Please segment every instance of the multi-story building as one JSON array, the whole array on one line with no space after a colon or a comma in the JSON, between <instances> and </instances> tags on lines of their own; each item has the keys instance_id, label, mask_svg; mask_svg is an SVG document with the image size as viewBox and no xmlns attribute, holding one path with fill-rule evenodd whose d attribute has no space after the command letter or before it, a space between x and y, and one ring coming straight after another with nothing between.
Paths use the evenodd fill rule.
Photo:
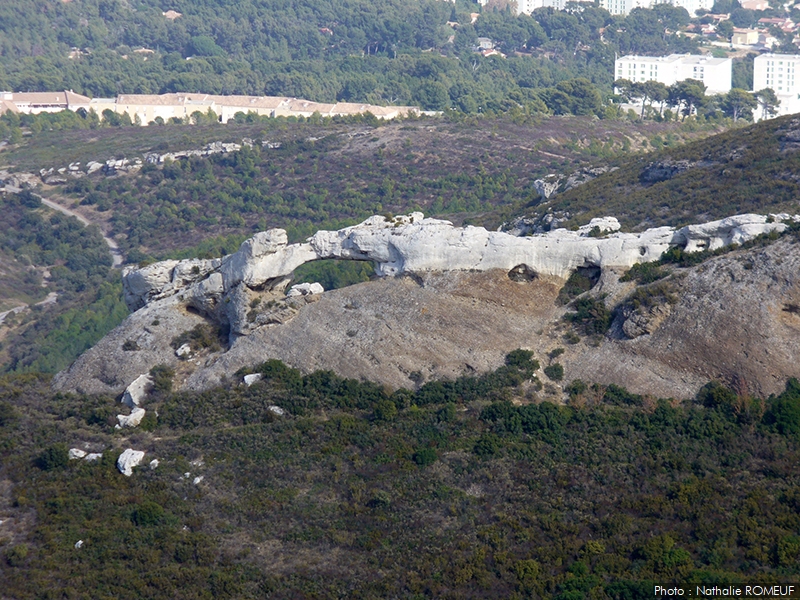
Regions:
<instances>
[{"instance_id":1,"label":"multi-story building","mask_svg":"<svg viewBox=\"0 0 800 600\"><path fill-rule=\"evenodd\" d=\"M568 0L516 0L517 14L526 14L530 15L535 9L546 7L551 7L560 10L564 9Z\"/></svg>"},{"instance_id":2,"label":"multi-story building","mask_svg":"<svg viewBox=\"0 0 800 600\"><path fill-rule=\"evenodd\" d=\"M758 56L754 61L753 84L753 92L768 88L772 89L780 102L777 108L777 116L800 112L800 72L800 55L776 54L769 53ZM755 115L756 119L762 118L762 110L756 110Z\"/></svg>"},{"instance_id":3,"label":"multi-story building","mask_svg":"<svg viewBox=\"0 0 800 600\"><path fill-rule=\"evenodd\" d=\"M731 90L732 62L730 58L720 59L702 55L687 55L673 54L668 56L660 57L635 56L630 55L619 58L615 61L615 80L625 79L634 82L657 81L668 86L687 79L695 79L703 82L706 86L706 93L710 95L726 93Z\"/></svg>"},{"instance_id":4,"label":"multi-story building","mask_svg":"<svg viewBox=\"0 0 800 600\"><path fill-rule=\"evenodd\" d=\"M606 9L613 15L627 15L635 8L652 8L654 5L666 3L678 7L685 8L691 17L696 16L696 11L701 9L710 10L714 3L714 0L600 0L600 6Z\"/></svg>"}]
</instances>

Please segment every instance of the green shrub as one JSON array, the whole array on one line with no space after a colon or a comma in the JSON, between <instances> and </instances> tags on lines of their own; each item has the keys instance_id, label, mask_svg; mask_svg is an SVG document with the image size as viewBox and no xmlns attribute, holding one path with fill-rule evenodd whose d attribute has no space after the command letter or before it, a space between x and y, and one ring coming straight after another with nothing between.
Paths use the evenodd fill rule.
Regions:
<instances>
[{"instance_id":1,"label":"green shrub","mask_svg":"<svg viewBox=\"0 0 800 600\"><path fill-rule=\"evenodd\" d=\"M19 544L5 550L5 559L8 564L13 567L17 567L23 564L29 553L28 545L23 544Z\"/></svg>"},{"instance_id":2,"label":"green shrub","mask_svg":"<svg viewBox=\"0 0 800 600\"><path fill-rule=\"evenodd\" d=\"M603 334L607 332L611 324L612 318L612 313L606 308L603 297L597 298L589 296L585 296L574 301L573 306L575 312L565 314L564 319L571 322L582 330L586 335Z\"/></svg>"},{"instance_id":3,"label":"green shrub","mask_svg":"<svg viewBox=\"0 0 800 600\"><path fill-rule=\"evenodd\" d=\"M69 456L67 447L63 444L54 444L43 451L36 461L39 468L46 471L63 468L67 466L69 462Z\"/></svg>"},{"instance_id":4,"label":"green shrub","mask_svg":"<svg viewBox=\"0 0 800 600\"><path fill-rule=\"evenodd\" d=\"M565 390L570 397L570 398L574 398L582 394L587 391L588 387L586 383L579 379L574 379L570 384L565 387Z\"/></svg>"},{"instance_id":5,"label":"green shrub","mask_svg":"<svg viewBox=\"0 0 800 600\"><path fill-rule=\"evenodd\" d=\"M658 262L648 262L646 263L639 263L632 266L620 279L621 282L635 281L640 284L647 284L652 283L669 275L664 269L660 267Z\"/></svg>"},{"instance_id":6,"label":"green shrub","mask_svg":"<svg viewBox=\"0 0 800 600\"><path fill-rule=\"evenodd\" d=\"M0 402L0 427L4 427L9 426L13 424L18 420L18 416L12 405L6 402Z\"/></svg>"},{"instance_id":7,"label":"green shrub","mask_svg":"<svg viewBox=\"0 0 800 600\"><path fill-rule=\"evenodd\" d=\"M173 379L175 375L175 371L169 366L161 364L153 367L150 371L154 383L153 388L155 392L168 393L172 390L173 383Z\"/></svg>"},{"instance_id":8,"label":"green shrub","mask_svg":"<svg viewBox=\"0 0 800 600\"><path fill-rule=\"evenodd\" d=\"M489 433L481 436L476 442L473 448L473 452L478 456L482 458L488 458L498 453L502 446L502 442L498 436L494 434Z\"/></svg>"},{"instance_id":9,"label":"green shrub","mask_svg":"<svg viewBox=\"0 0 800 600\"><path fill-rule=\"evenodd\" d=\"M225 336L224 331L220 328L207 323L197 324L193 329L184 332L174 338L171 342L171 345L175 350L188 343L194 351L199 351L204 349L208 349L213 352L220 351L224 343Z\"/></svg>"},{"instance_id":10,"label":"green shrub","mask_svg":"<svg viewBox=\"0 0 800 600\"><path fill-rule=\"evenodd\" d=\"M777 431L783 435L796 436L800 435L800 382L797 378L792 378L787 382L785 391L777 397L769 399L769 409L764 415L763 419L766 424L774 426Z\"/></svg>"},{"instance_id":11,"label":"green shrub","mask_svg":"<svg viewBox=\"0 0 800 600\"><path fill-rule=\"evenodd\" d=\"M375 420L384 421L391 421L396 417L398 412L397 407L394 402L389 399L379 400L375 407L374 412Z\"/></svg>"},{"instance_id":12,"label":"green shrub","mask_svg":"<svg viewBox=\"0 0 800 600\"><path fill-rule=\"evenodd\" d=\"M416 464L421 467L425 467L431 465L438 459L436 451L432 448L428 447L423 447L414 452L413 459Z\"/></svg>"},{"instance_id":13,"label":"green shrub","mask_svg":"<svg viewBox=\"0 0 800 600\"><path fill-rule=\"evenodd\" d=\"M643 405L643 398L639 395L631 393L623 387L612 384L611 383L606 389L602 399L606 402L616 405L639 406Z\"/></svg>"},{"instance_id":14,"label":"green shrub","mask_svg":"<svg viewBox=\"0 0 800 600\"><path fill-rule=\"evenodd\" d=\"M562 365L558 363L555 363L544 368L544 373L550 379L554 381L562 381L564 374L564 369Z\"/></svg>"},{"instance_id":15,"label":"green shrub","mask_svg":"<svg viewBox=\"0 0 800 600\"><path fill-rule=\"evenodd\" d=\"M720 383L716 381L711 381L700 389L696 396L697 401L709 408L729 408L735 405L737 401L737 394Z\"/></svg>"},{"instance_id":16,"label":"green shrub","mask_svg":"<svg viewBox=\"0 0 800 600\"><path fill-rule=\"evenodd\" d=\"M531 351L521 349L517 349L508 354L505 359L505 363L507 366L516 368L520 370L532 373L540 368L539 362L533 359L533 352Z\"/></svg>"},{"instance_id":17,"label":"green shrub","mask_svg":"<svg viewBox=\"0 0 800 600\"><path fill-rule=\"evenodd\" d=\"M569 277L560 291L556 301L563 305L569 303L571 300L592 289L596 283L599 277L599 273L595 270L577 269Z\"/></svg>"},{"instance_id":18,"label":"green shrub","mask_svg":"<svg viewBox=\"0 0 800 600\"><path fill-rule=\"evenodd\" d=\"M136 525L141 527L152 526L161 523L164 518L165 512L162 506L152 501L145 501L134 510L131 516L131 521Z\"/></svg>"}]
</instances>

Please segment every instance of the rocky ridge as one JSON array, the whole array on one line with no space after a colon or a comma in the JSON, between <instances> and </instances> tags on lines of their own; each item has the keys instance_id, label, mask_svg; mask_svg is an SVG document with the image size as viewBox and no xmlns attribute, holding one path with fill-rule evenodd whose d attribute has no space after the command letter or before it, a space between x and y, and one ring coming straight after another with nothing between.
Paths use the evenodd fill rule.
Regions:
<instances>
[{"instance_id":1,"label":"rocky ridge","mask_svg":"<svg viewBox=\"0 0 800 600\"><path fill-rule=\"evenodd\" d=\"M393 386L413 385L409 375L428 365L424 377L441 377L494 368L511 348L564 343L540 338L548 331L557 332L565 309L554 302L565 278L576 268L590 266L603 269L597 292L620 294L619 273L636 263L655 260L667 249L677 245L690 252L743 243L762 234L785 231L789 215L743 215L678 229L663 227L637 234L621 233L615 218L596 219L577 231L556 230L540 236L520 237L475 227L460 228L418 213L389 220L379 216L338 231L320 231L302 244L288 244L284 230L264 231L243 243L239 251L222 259L167 261L124 272L125 299L134 314L55 380L55 387L93 393L117 393L156 364L176 364L181 388L204 389L217 384L236 370L275 357L304 369L330 368L348 376L373 378ZM669 311L654 309L652 316L638 313L627 328L637 340L605 340L599 349L584 349L581 367L567 356L568 374L598 381L610 378L637 391L663 394L690 393L705 382L695 369L664 365L657 352L645 351L646 339L654 338L681 313L677 306ZM380 280L320 294L317 285L285 292L294 269L305 262L329 258L373 261ZM228 349L176 356L173 345L177 336L209 321L230 330ZM593 367L604 352L625 357L614 370ZM141 351L120 354L120 347L132 339ZM635 344L643 351L629 352Z\"/></svg>"}]
</instances>

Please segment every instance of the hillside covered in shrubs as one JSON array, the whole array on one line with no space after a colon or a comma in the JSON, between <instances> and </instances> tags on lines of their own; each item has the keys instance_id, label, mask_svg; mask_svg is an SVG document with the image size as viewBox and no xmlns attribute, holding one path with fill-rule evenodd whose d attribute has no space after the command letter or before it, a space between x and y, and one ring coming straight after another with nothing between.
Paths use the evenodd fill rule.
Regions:
<instances>
[{"instance_id":1,"label":"hillside covered in shrubs","mask_svg":"<svg viewBox=\"0 0 800 600\"><path fill-rule=\"evenodd\" d=\"M159 373L159 386L147 404L148 420L134 433L115 431L110 423L119 407L112 398L51 395L46 377L23 375L0 379L0 571L10 598L261 598L267 596L309 598L646 598L653 581L785 583L800 580L799 502L800 384L791 379L782 394L763 400L745 397L712 382L693 399L660 399L632 394L619 387L571 382L566 406L539 401L538 364L528 351L514 351L496 373L391 393L376 385L317 372L304 376L274 360L255 368L265 379L249 387L234 383L201 394L171 393L169 372ZM126 479L113 466L123 447L146 450L145 464ZM71 446L104 453L100 461L67 460Z\"/></svg>"}]
</instances>

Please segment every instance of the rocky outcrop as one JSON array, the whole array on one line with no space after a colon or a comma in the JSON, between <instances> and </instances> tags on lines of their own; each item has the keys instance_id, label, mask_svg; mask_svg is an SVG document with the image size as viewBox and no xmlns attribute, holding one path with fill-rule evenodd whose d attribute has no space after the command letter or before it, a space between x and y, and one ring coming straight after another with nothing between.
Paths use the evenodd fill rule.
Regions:
<instances>
[{"instance_id":1,"label":"rocky outcrop","mask_svg":"<svg viewBox=\"0 0 800 600\"><path fill-rule=\"evenodd\" d=\"M243 334L248 317L247 303L254 302L249 291L282 290L297 267L307 262L324 259L373 261L378 276L439 271L510 269L523 264L536 273L565 278L577 267L629 267L637 263L656 260L671 246L680 246L691 252L744 242L764 233L785 230L784 215L771 218L759 215L741 215L677 230L667 227L651 229L641 233L619 233L619 222L613 217L598 218L575 231L560 229L540 235L517 237L504 232L491 232L481 227L456 228L448 221L425 218L421 212L388 220L381 216L372 217L361 224L336 231L319 231L304 243L288 245L285 230L277 229L261 232L244 242L236 253L220 259L159 262L140 269L128 268L123 276L126 303L132 311L149 303L177 294L203 313L235 325L234 329ZM221 303L228 305L223 314L215 314Z\"/></svg>"},{"instance_id":2,"label":"rocky outcrop","mask_svg":"<svg viewBox=\"0 0 800 600\"><path fill-rule=\"evenodd\" d=\"M620 273L635 263L657 259L668 248L678 245L690 252L744 242L760 234L786 230L788 215L743 215L679 229L664 227L636 234L613 231L619 224L612 218L599 219L575 231L560 230L525 238L475 227L460 228L416 214L389 220L379 216L343 230L319 232L301 244L288 244L282 231L272 230L247 241L237 253L196 269L185 268L188 262L165 262L125 274L126 299L139 308L118 328L54 379L55 388L90 393L117 393L140 374L161 363L180 370L175 388L206 389L224 381L238 370L275 357L304 370L331 369L346 376L376 380L394 387L415 385L409 374L424 371L425 378L449 377L498 367L506 351L527 346L543 354L562 344L564 308L555 304L558 292L572 269L589 266L602 269L603 273ZM620 335L571 359L583 345L571 346L562 361L569 378L621 384L638 393L688 396L707 380L706 372L692 368L688 362L666 363L652 343L678 319L684 319L683 300L677 305L629 315L626 331L620 323ZM341 290L288 297L284 291L292 270L300 261L325 258L374 261L380 279ZM175 356L172 339L209 319L230 325L231 337L226 350L198 352L184 361ZM674 349L700 343L687 333L685 341L671 339ZM723 335L712 320L703 333L712 339ZM136 341L141 351L123 353L121 347L128 340ZM678 297L695 298L693 290L676 290ZM794 280L795 275L780 266L780 278ZM760 381L760 389L770 392L778 388ZM722 304L702 309L710 313L725 309ZM780 261L758 275L766 279ZM601 276L611 287L623 285ZM608 298L616 298L614 289L607 289ZM203 296L210 288L213 298Z\"/></svg>"},{"instance_id":3,"label":"rocky outcrop","mask_svg":"<svg viewBox=\"0 0 800 600\"><path fill-rule=\"evenodd\" d=\"M119 457L116 464L119 471L124 475L130 477L133 473L132 469L141 464L141 462L145 456L145 452L135 450L128 448Z\"/></svg>"},{"instance_id":4,"label":"rocky outcrop","mask_svg":"<svg viewBox=\"0 0 800 600\"><path fill-rule=\"evenodd\" d=\"M685 160L664 160L650 163L641 173L639 177L641 183L646 184L652 184L668 180L695 167L698 163Z\"/></svg>"}]
</instances>

